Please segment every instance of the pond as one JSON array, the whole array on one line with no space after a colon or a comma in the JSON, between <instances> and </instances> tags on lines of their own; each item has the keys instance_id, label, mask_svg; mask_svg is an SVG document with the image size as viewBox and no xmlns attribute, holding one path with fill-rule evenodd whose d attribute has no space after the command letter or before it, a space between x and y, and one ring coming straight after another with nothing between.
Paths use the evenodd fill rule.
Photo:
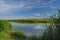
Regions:
<instances>
[{"instance_id":1,"label":"pond","mask_svg":"<svg viewBox=\"0 0 60 40\"><path fill-rule=\"evenodd\" d=\"M42 34L44 30L45 28L46 30L45 24L25 24L13 23L14 22L10 23L13 25L13 29L14 31L21 30L25 31L25 34L29 35L30 34Z\"/></svg>"}]
</instances>

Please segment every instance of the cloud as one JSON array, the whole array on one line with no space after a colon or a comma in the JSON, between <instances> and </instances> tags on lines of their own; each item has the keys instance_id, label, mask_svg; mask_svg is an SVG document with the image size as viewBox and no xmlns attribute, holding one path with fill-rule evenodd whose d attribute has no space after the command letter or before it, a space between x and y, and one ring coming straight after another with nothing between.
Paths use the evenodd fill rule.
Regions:
<instances>
[{"instance_id":1,"label":"cloud","mask_svg":"<svg viewBox=\"0 0 60 40\"><path fill-rule=\"evenodd\" d=\"M11 11L15 11L20 10L18 11L22 10L26 9L24 10L30 9L28 10L35 8L41 8L48 7L48 5L56 1L57 0L51 0L48 2L43 1L45 0L26 0L28 1L22 0L13 0L15 1L11 0L0 0L0 14L4 13L2 14L11 13L9 14L13 13L12 14L14 13ZM6 19L4 18L9 19L11 19L18 18L16 19L21 18L25 18L20 16L19 17L15 16L1 16L0 18L2 19ZM40 13L37 13L33 14L34 15L29 17L31 18L40 17L41 16ZM55 7L50 7L53 8L57 8ZM47 14L48 17L50 14Z\"/></svg>"},{"instance_id":2,"label":"cloud","mask_svg":"<svg viewBox=\"0 0 60 40\"><path fill-rule=\"evenodd\" d=\"M47 3L42 1L45 1L43 0L32 0L34 1L30 0L26 0L28 1L22 0L19 1L17 0L19 2L16 2L12 0L9 2L11 3L7 3L10 1L7 0L3 1L5 0L0 0L0 12L5 12L18 9L25 9L38 8L42 8L46 7L46 5L51 3L55 1L56 0L52 0Z\"/></svg>"},{"instance_id":3,"label":"cloud","mask_svg":"<svg viewBox=\"0 0 60 40\"><path fill-rule=\"evenodd\" d=\"M54 6L49 7L53 9L58 9L58 7Z\"/></svg>"},{"instance_id":4,"label":"cloud","mask_svg":"<svg viewBox=\"0 0 60 40\"><path fill-rule=\"evenodd\" d=\"M28 18L35 18L37 17L31 16Z\"/></svg>"},{"instance_id":5,"label":"cloud","mask_svg":"<svg viewBox=\"0 0 60 40\"><path fill-rule=\"evenodd\" d=\"M50 16L53 14L48 13L45 15Z\"/></svg>"},{"instance_id":6,"label":"cloud","mask_svg":"<svg viewBox=\"0 0 60 40\"><path fill-rule=\"evenodd\" d=\"M53 4L51 3L58 1L56 0L50 0L49 2L45 2L40 5L46 5Z\"/></svg>"},{"instance_id":7,"label":"cloud","mask_svg":"<svg viewBox=\"0 0 60 40\"><path fill-rule=\"evenodd\" d=\"M0 5L1 3L0 8L0 12L7 12L18 8L22 8L26 5L25 4L15 5L6 4L5 2L1 2Z\"/></svg>"},{"instance_id":8,"label":"cloud","mask_svg":"<svg viewBox=\"0 0 60 40\"><path fill-rule=\"evenodd\" d=\"M0 19L9 19L7 20L14 19L22 19L27 17L23 16L10 16L6 15L8 16L0 16Z\"/></svg>"},{"instance_id":9,"label":"cloud","mask_svg":"<svg viewBox=\"0 0 60 40\"><path fill-rule=\"evenodd\" d=\"M40 17L41 16L40 13L35 13L34 16Z\"/></svg>"}]
</instances>

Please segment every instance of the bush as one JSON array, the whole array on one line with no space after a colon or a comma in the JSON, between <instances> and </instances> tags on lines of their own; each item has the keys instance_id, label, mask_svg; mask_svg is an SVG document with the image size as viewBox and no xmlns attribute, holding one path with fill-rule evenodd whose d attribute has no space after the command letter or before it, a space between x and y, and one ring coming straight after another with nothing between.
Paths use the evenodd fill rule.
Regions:
<instances>
[{"instance_id":1,"label":"bush","mask_svg":"<svg viewBox=\"0 0 60 40\"><path fill-rule=\"evenodd\" d=\"M11 33L12 29L12 28L11 24L6 21L2 20L0 20L0 40L9 40L7 39L11 40L10 39L12 40L9 34Z\"/></svg>"},{"instance_id":2,"label":"bush","mask_svg":"<svg viewBox=\"0 0 60 40\"><path fill-rule=\"evenodd\" d=\"M24 31L18 31L11 33L11 37L15 39L16 40L21 40L26 38L25 34L24 36Z\"/></svg>"},{"instance_id":3,"label":"bush","mask_svg":"<svg viewBox=\"0 0 60 40\"><path fill-rule=\"evenodd\" d=\"M11 24L6 21L2 20L0 20L0 32L5 31L5 32L9 32L13 29L12 28Z\"/></svg>"}]
</instances>

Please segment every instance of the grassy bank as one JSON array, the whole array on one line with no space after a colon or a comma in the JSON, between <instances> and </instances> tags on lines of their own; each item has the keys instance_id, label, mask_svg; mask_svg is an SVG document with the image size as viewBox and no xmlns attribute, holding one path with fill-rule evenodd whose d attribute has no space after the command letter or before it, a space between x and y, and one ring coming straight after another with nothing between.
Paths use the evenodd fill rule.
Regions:
<instances>
[{"instance_id":1,"label":"grassy bank","mask_svg":"<svg viewBox=\"0 0 60 40\"><path fill-rule=\"evenodd\" d=\"M25 19L21 19L9 20L7 21L12 22L23 23L51 23L53 19L51 18L27 18Z\"/></svg>"}]
</instances>

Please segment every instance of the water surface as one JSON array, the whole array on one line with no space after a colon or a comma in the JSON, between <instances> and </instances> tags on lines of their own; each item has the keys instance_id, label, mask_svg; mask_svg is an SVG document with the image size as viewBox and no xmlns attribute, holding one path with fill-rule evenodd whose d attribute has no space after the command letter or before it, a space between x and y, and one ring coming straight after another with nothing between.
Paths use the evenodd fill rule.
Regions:
<instances>
[{"instance_id":1,"label":"water surface","mask_svg":"<svg viewBox=\"0 0 60 40\"><path fill-rule=\"evenodd\" d=\"M23 24L15 23L11 23L13 26L13 30L16 31L17 30L21 30L25 31L26 34L42 34L45 28L45 24Z\"/></svg>"}]
</instances>

